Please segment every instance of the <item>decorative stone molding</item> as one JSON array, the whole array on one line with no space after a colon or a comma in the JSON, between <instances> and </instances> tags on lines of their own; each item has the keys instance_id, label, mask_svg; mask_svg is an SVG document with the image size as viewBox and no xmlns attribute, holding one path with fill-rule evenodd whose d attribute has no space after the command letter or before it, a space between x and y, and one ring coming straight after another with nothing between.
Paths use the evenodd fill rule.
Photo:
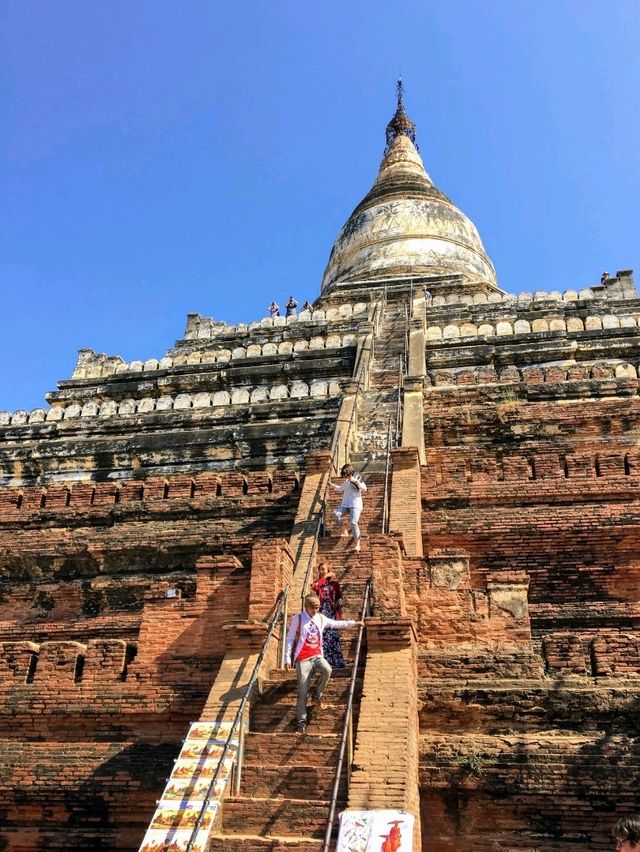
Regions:
<instances>
[{"instance_id":1,"label":"decorative stone molding","mask_svg":"<svg viewBox=\"0 0 640 852\"><path fill-rule=\"evenodd\" d=\"M329 306L325 309L307 310L290 316L266 317L248 324L242 323L235 325L228 325L223 322L218 322L209 317L204 317L197 313L189 314L187 318L187 325L184 336L184 340L211 339L222 335L229 336L239 336L258 328L285 327L325 321L349 320L353 317L361 319L367 315L369 305L365 302L358 302L353 304L345 303L338 306Z\"/></svg>"},{"instance_id":2,"label":"decorative stone molding","mask_svg":"<svg viewBox=\"0 0 640 852\"><path fill-rule=\"evenodd\" d=\"M538 317L530 321L525 319L496 319L495 323L483 322L478 325L465 320L445 324L429 323L425 335L427 341L448 340L463 338L469 339L477 337L497 337L517 334L534 334L550 332L576 332L605 329L634 328L638 326L640 315L628 315L620 317L612 314L598 315L588 315L585 319L573 316L566 318L559 316Z\"/></svg>"},{"instance_id":3,"label":"decorative stone molding","mask_svg":"<svg viewBox=\"0 0 640 852\"><path fill-rule=\"evenodd\" d=\"M251 403L268 402L274 400L335 397L343 394L340 381L323 379L307 382L295 380L288 384L264 385L236 388L230 391L182 393L175 396L163 395L158 398L146 397L139 400L128 398L121 401L107 400L100 403L92 401L82 404L73 402L65 406L58 405L47 410L39 408L32 411L0 412L0 426L15 426L81 418L127 416L178 410L217 408L230 405L245 405Z\"/></svg>"},{"instance_id":4,"label":"decorative stone molding","mask_svg":"<svg viewBox=\"0 0 640 852\"><path fill-rule=\"evenodd\" d=\"M613 361L582 362L575 364L536 365L520 368L512 365L501 369L499 375L493 367L464 367L430 371L430 378L433 386L439 387L455 385L472 385L492 383L520 383L533 384L540 383L555 384L566 381L580 381L591 380L602 381L612 379L638 379L637 367L627 362L611 360Z\"/></svg>"},{"instance_id":5,"label":"decorative stone molding","mask_svg":"<svg viewBox=\"0 0 640 852\"><path fill-rule=\"evenodd\" d=\"M84 379L99 378L131 372L136 373L170 369L176 366L223 363L233 360L254 357L273 357L277 355L287 355L308 349L321 350L356 346L357 336L352 333L344 334L332 333L327 335L317 334L307 339L293 341L267 342L263 344L255 343L228 348L198 350L188 353L179 353L174 356L167 355L160 359L149 359L144 362L137 360L127 363L118 356L107 356L89 349L80 350L77 364L72 375L72 379Z\"/></svg>"}]
</instances>

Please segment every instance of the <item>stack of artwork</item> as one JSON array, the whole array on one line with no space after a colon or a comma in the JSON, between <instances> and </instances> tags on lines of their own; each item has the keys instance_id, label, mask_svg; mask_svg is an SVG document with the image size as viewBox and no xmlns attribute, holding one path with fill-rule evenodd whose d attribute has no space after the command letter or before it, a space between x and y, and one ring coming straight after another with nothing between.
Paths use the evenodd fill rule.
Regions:
<instances>
[{"instance_id":1,"label":"stack of artwork","mask_svg":"<svg viewBox=\"0 0 640 852\"><path fill-rule=\"evenodd\" d=\"M412 852L414 816L404 811L392 810L378 810L364 811L348 810L340 813L340 828L336 852Z\"/></svg>"},{"instance_id":2,"label":"stack of artwork","mask_svg":"<svg viewBox=\"0 0 640 852\"><path fill-rule=\"evenodd\" d=\"M199 816L203 809L206 797L222 756L223 750L232 728L231 722L198 722L192 724L157 807L150 825L142 842L139 852L185 852ZM207 840L211 830L238 752L238 735L234 734L219 774L214 790L203 814L203 818L192 848L192 852L204 852Z\"/></svg>"}]
</instances>

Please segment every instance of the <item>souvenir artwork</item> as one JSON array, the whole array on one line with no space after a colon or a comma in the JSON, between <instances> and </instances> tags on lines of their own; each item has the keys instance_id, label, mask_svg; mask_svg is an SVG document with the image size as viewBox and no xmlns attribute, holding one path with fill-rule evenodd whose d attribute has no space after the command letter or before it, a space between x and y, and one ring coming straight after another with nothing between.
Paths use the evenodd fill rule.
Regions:
<instances>
[{"instance_id":1,"label":"souvenir artwork","mask_svg":"<svg viewBox=\"0 0 640 852\"><path fill-rule=\"evenodd\" d=\"M198 759L185 760L179 759L174 766L171 778L186 779L193 779L195 780L207 778L211 779L215 775L219 760L219 756L209 757L205 760L196 760ZM225 759L220 772L219 780L226 780L230 774L235 758L231 757Z\"/></svg>"},{"instance_id":2,"label":"souvenir artwork","mask_svg":"<svg viewBox=\"0 0 640 852\"><path fill-rule=\"evenodd\" d=\"M192 852L204 850L237 755L239 742L237 734L230 741L225 758L221 763L224 747L232 728L231 723L215 723L199 722L192 725L167 783L139 852L183 852L187 847L201 813L202 817ZM203 813L211 782L218 772L214 789Z\"/></svg>"},{"instance_id":3,"label":"souvenir artwork","mask_svg":"<svg viewBox=\"0 0 640 852\"><path fill-rule=\"evenodd\" d=\"M156 810L151 828L159 829L168 828L177 830L180 829L193 829L202 811L202 803L198 808L197 804L186 808L166 808L160 805ZM202 830L210 829L216 814L217 808L217 802L215 808L208 807L202 816L201 827Z\"/></svg>"},{"instance_id":4,"label":"souvenir artwork","mask_svg":"<svg viewBox=\"0 0 640 852\"><path fill-rule=\"evenodd\" d=\"M195 781L191 778L184 780L180 780L170 781L167 785L163 794L163 800L203 800L208 792L211 781L211 778L202 778L202 780ZM217 782L214 795L218 797L224 788L226 777L226 776Z\"/></svg>"},{"instance_id":5,"label":"souvenir artwork","mask_svg":"<svg viewBox=\"0 0 640 852\"><path fill-rule=\"evenodd\" d=\"M373 820L373 812L369 811L346 811L340 814L340 828L338 840L338 844L336 852L365 852L368 846Z\"/></svg>"},{"instance_id":6,"label":"souvenir artwork","mask_svg":"<svg viewBox=\"0 0 640 852\"><path fill-rule=\"evenodd\" d=\"M377 811L346 811L340 814L340 828L336 852L412 852L414 816L403 811L389 810Z\"/></svg>"},{"instance_id":7,"label":"souvenir artwork","mask_svg":"<svg viewBox=\"0 0 640 852\"><path fill-rule=\"evenodd\" d=\"M229 735L232 726L232 722L223 722L219 723L213 722L209 723L205 722L200 722L196 723L192 723L188 736L188 740L194 740L201 739L208 740L210 739L219 742L224 743Z\"/></svg>"},{"instance_id":8,"label":"souvenir artwork","mask_svg":"<svg viewBox=\"0 0 640 852\"><path fill-rule=\"evenodd\" d=\"M139 852L185 852L188 846L192 830L168 832L164 830L148 829ZM198 840L193 847L193 852L204 852L205 848L205 842Z\"/></svg>"}]
</instances>

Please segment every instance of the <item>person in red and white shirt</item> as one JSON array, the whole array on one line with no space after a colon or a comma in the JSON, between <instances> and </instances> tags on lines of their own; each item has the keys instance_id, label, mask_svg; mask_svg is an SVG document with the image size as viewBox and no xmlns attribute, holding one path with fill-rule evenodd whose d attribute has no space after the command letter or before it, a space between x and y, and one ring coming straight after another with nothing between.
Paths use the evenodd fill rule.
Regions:
<instances>
[{"instance_id":1,"label":"person in red and white shirt","mask_svg":"<svg viewBox=\"0 0 640 852\"><path fill-rule=\"evenodd\" d=\"M322 652L322 634L327 627L339 630L347 628L364 626L364 622L352 620L334 620L319 612L321 600L315 595L306 595L304 602L304 610L293 617L286 639L285 667L288 671L295 662L298 686L296 719L298 732L304 732L307 724L307 698L313 673L318 671L319 679L311 697L320 707L325 688L332 672L332 668L324 658Z\"/></svg>"}]
</instances>

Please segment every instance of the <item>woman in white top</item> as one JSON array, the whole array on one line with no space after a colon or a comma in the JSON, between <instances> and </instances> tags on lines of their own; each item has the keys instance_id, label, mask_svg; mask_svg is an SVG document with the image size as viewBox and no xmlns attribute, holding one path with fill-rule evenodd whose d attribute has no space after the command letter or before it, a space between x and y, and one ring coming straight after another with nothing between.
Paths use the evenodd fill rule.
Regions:
<instances>
[{"instance_id":1,"label":"woman in white top","mask_svg":"<svg viewBox=\"0 0 640 852\"><path fill-rule=\"evenodd\" d=\"M331 484L332 489L343 492L341 505L333 513L333 517L341 527L343 515L348 511L350 522L354 544L353 550L360 552L360 541L361 535L358 523L363 507L363 499L362 495L367 489L366 485L350 464L345 464L341 470L341 475L345 480L339 485Z\"/></svg>"}]
</instances>

